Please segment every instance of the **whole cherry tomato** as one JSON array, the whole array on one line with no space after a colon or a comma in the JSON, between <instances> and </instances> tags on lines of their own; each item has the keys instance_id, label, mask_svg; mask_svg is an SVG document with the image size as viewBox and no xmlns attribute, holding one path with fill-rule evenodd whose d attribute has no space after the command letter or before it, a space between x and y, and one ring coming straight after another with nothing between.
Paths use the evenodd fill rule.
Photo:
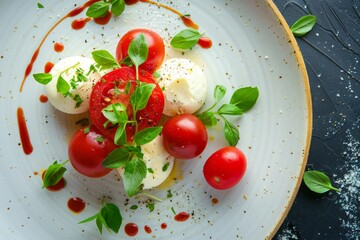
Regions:
<instances>
[{"instance_id":1,"label":"whole cherry tomato","mask_svg":"<svg viewBox=\"0 0 360 240\"><path fill-rule=\"evenodd\" d=\"M188 114L183 114L174 117L168 120L163 127L162 131L164 148L168 151L168 153L176 158L183 159L190 159L195 157L201 154L206 147L208 138L207 131L203 123L196 117L192 115Z\"/></svg>"},{"instance_id":2,"label":"whole cherry tomato","mask_svg":"<svg viewBox=\"0 0 360 240\"><path fill-rule=\"evenodd\" d=\"M69 144L68 153L70 161L74 168L80 173L88 177L96 178L104 176L109 173L113 169L109 169L102 166L102 163L107 156L111 152L118 147L113 143L113 140L107 138L97 133L94 127L91 127L88 132L83 129L78 130L73 136Z\"/></svg>"},{"instance_id":3,"label":"whole cherry tomato","mask_svg":"<svg viewBox=\"0 0 360 240\"><path fill-rule=\"evenodd\" d=\"M247 164L246 158L243 152L237 148L231 146L222 148L211 155L207 160L203 168L203 173L206 180L209 184L216 189L222 190L230 188L237 184L241 180L245 173Z\"/></svg>"},{"instance_id":4,"label":"whole cherry tomato","mask_svg":"<svg viewBox=\"0 0 360 240\"><path fill-rule=\"evenodd\" d=\"M134 38L140 34L144 35L147 41L148 45L148 58L144 63L140 65L139 69L148 71L152 73L159 68L162 63L164 59L165 53L165 48L164 43L161 37L155 32L151 30L147 29L133 29L125 34L118 43L116 50L116 59L120 62L128 56L128 49L131 42Z\"/></svg>"}]
</instances>

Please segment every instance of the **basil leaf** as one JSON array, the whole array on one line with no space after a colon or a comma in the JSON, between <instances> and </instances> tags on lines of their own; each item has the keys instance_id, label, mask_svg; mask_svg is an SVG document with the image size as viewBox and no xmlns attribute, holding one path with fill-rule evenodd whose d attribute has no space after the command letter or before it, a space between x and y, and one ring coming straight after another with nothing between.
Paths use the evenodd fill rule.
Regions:
<instances>
[{"instance_id":1,"label":"basil leaf","mask_svg":"<svg viewBox=\"0 0 360 240\"><path fill-rule=\"evenodd\" d=\"M135 66L138 67L147 60L148 54L148 44L144 34L140 34L134 38L131 42L128 49L128 55Z\"/></svg>"},{"instance_id":2,"label":"basil leaf","mask_svg":"<svg viewBox=\"0 0 360 240\"><path fill-rule=\"evenodd\" d=\"M235 91L232 96L230 100L230 104L236 105L243 112L245 112L249 110L253 107L257 100L259 95L259 91L257 87L243 87L245 88L240 88Z\"/></svg>"},{"instance_id":3,"label":"basil leaf","mask_svg":"<svg viewBox=\"0 0 360 240\"><path fill-rule=\"evenodd\" d=\"M225 137L230 146L236 146L240 138L239 135L239 131L237 127L231 123L229 121L225 120L224 131Z\"/></svg>"},{"instance_id":4,"label":"basil leaf","mask_svg":"<svg viewBox=\"0 0 360 240\"><path fill-rule=\"evenodd\" d=\"M214 92L215 104L219 102L225 95L227 90L226 89L224 86L220 85L216 85L215 90L214 88Z\"/></svg>"},{"instance_id":5,"label":"basil leaf","mask_svg":"<svg viewBox=\"0 0 360 240\"><path fill-rule=\"evenodd\" d=\"M57 81L57 86L56 84L57 92L58 92L62 94L66 97L69 93L70 88L70 84L60 75Z\"/></svg>"},{"instance_id":6,"label":"basil leaf","mask_svg":"<svg viewBox=\"0 0 360 240\"><path fill-rule=\"evenodd\" d=\"M104 225L109 229L110 229L116 233L118 233L119 230L122 223L122 217L119 209L116 205L109 203L108 203L101 209L100 214L103 219L105 224Z\"/></svg>"},{"instance_id":7,"label":"basil leaf","mask_svg":"<svg viewBox=\"0 0 360 240\"><path fill-rule=\"evenodd\" d=\"M105 168L109 168L114 169L118 168L123 167L131 160L131 154L132 156L130 149L126 147L122 147L124 148L117 148L108 154L108 155L105 159L102 164Z\"/></svg>"},{"instance_id":8,"label":"basil leaf","mask_svg":"<svg viewBox=\"0 0 360 240\"><path fill-rule=\"evenodd\" d=\"M52 165L51 165L48 167L45 173L43 180L43 187L41 188L53 186L57 184L63 177L63 176L67 169L63 166L70 160L68 160L61 164L58 164L56 160Z\"/></svg>"},{"instance_id":9,"label":"basil leaf","mask_svg":"<svg viewBox=\"0 0 360 240\"><path fill-rule=\"evenodd\" d=\"M170 43L170 44L173 48L182 49L189 49L196 45L198 42L201 36L201 35L197 30L190 28L186 29L181 31L173 37Z\"/></svg>"},{"instance_id":10,"label":"basil leaf","mask_svg":"<svg viewBox=\"0 0 360 240\"><path fill-rule=\"evenodd\" d=\"M34 79L39 83L45 85L47 85L52 79L52 75L48 73L35 73L37 74L33 74Z\"/></svg>"},{"instance_id":11,"label":"basil leaf","mask_svg":"<svg viewBox=\"0 0 360 240\"><path fill-rule=\"evenodd\" d=\"M88 218L87 218L84 220L78 223L79 224L81 224L89 222L94 220L98 217L98 213L94 215Z\"/></svg>"},{"instance_id":12,"label":"basil leaf","mask_svg":"<svg viewBox=\"0 0 360 240\"><path fill-rule=\"evenodd\" d=\"M297 20L290 28L295 37L300 37L304 36L309 32L310 32L316 23L316 16L312 15L306 15Z\"/></svg>"},{"instance_id":13,"label":"basil leaf","mask_svg":"<svg viewBox=\"0 0 360 240\"><path fill-rule=\"evenodd\" d=\"M147 173L147 169L146 165L144 161L138 158L134 158L126 164L124 173L123 177L123 181L125 190L130 197L135 195L140 191L141 191L143 187L142 182L144 178L145 178Z\"/></svg>"},{"instance_id":14,"label":"basil leaf","mask_svg":"<svg viewBox=\"0 0 360 240\"><path fill-rule=\"evenodd\" d=\"M209 127L216 126L218 121L213 112L206 112L202 113L198 115L197 116L203 124L207 127Z\"/></svg>"},{"instance_id":15,"label":"basil leaf","mask_svg":"<svg viewBox=\"0 0 360 240\"><path fill-rule=\"evenodd\" d=\"M92 56L94 60L101 68L101 70L110 69L118 67L120 67L119 63L116 60L108 51L104 50L97 50L92 52Z\"/></svg>"},{"instance_id":16,"label":"basil leaf","mask_svg":"<svg viewBox=\"0 0 360 240\"><path fill-rule=\"evenodd\" d=\"M100 214L100 212L96 219L96 224L100 233L102 234L103 224L105 223L103 219Z\"/></svg>"},{"instance_id":17,"label":"basil leaf","mask_svg":"<svg viewBox=\"0 0 360 240\"><path fill-rule=\"evenodd\" d=\"M120 64L122 64L130 67L134 65L129 56L126 57L120 61Z\"/></svg>"},{"instance_id":18,"label":"basil leaf","mask_svg":"<svg viewBox=\"0 0 360 240\"><path fill-rule=\"evenodd\" d=\"M107 14L109 10L109 5L111 4L107 3L103 2L104 1L100 1L92 4L88 9L86 13L87 16L92 18L96 18L103 17Z\"/></svg>"},{"instance_id":19,"label":"basil leaf","mask_svg":"<svg viewBox=\"0 0 360 240\"><path fill-rule=\"evenodd\" d=\"M341 191L337 188L333 187L329 178L327 175L321 172L314 170L310 170L312 171L306 171L304 174L303 178L304 182L309 189L317 193L324 193L330 190Z\"/></svg>"},{"instance_id":20,"label":"basil leaf","mask_svg":"<svg viewBox=\"0 0 360 240\"><path fill-rule=\"evenodd\" d=\"M241 115L243 114L242 110L235 105L231 104L224 104L218 109L218 113L224 115Z\"/></svg>"},{"instance_id":21,"label":"basil leaf","mask_svg":"<svg viewBox=\"0 0 360 240\"><path fill-rule=\"evenodd\" d=\"M114 141L115 144L118 145L122 146L126 144L127 139L126 130L127 123L122 123L124 124L120 124L117 129L115 134Z\"/></svg>"},{"instance_id":22,"label":"basil leaf","mask_svg":"<svg viewBox=\"0 0 360 240\"><path fill-rule=\"evenodd\" d=\"M155 88L155 84L142 84L135 89L130 98L130 102L134 110L134 112L136 112L145 108L151 95L154 88Z\"/></svg>"},{"instance_id":23,"label":"basil leaf","mask_svg":"<svg viewBox=\"0 0 360 240\"><path fill-rule=\"evenodd\" d=\"M124 12L125 8L125 1L123 0L115 0L111 2L113 3L112 4L111 11L114 15L115 16L119 16Z\"/></svg>"},{"instance_id":24,"label":"basil leaf","mask_svg":"<svg viewBox=\"0 0 360 240\"><path fill-rule=\"evenodd\" d=\"M139 145L143 145L148 143L155 139L161 132L162 131L162 127L160 126L158 127L152 127L146 128L139 132L135 134L134 139L136 144Z\"/></svg>"}]
</instances>

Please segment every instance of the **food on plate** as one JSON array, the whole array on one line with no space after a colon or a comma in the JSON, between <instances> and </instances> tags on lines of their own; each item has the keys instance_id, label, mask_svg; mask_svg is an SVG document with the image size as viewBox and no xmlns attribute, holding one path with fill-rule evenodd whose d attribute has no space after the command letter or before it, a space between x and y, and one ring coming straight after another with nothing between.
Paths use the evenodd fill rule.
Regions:
<instances>
[{"instance_id":1,"label":"food on plate","mask_svg":"<svg viewBox=\"0 0 360 240\"><path fill-rule=\"evenodd\" d=\"M164 124L162 133L163 137L163 144L165 148L170 154L176 158L183 159L190 159L199 156L203 151L207 145L208 137L207 131L204 124L196 117L190 114L183 114L174 117L170 119Z\"/></svg>"},{"instance_id":2,"label":"food on plate","mask_svg":"<svg viewBox=\"0 0 360 240\"><path fill-rule=\"evenodd\" d=\"M205 75L200 67L191 60L183 58L173 58L164 62L164 63L159 70L160 76L158 82L160 86L163 90L165 95L165 103L164 114L168 116L174 116L180 114L192 114L199 110L205 103L207 92L207 84Z\"/></svg>"},{"instance_id":3,"label":"food on plate","mask_svg":"<svg viewBox=\"0 0 360 240\"><path fill-rule=\"evenodd\" d=\"M101 75L98 71L93 60L89 58L78 56L73 56L62 59L54 65L50 72L52 79L46 86L46 93L51 104L57 109L63 112L71 114L77 114L86 112L89 108L89 98L94 84L100 79Z\"/></svg>"},{"instance_id":4,"label":"food on plate","mask_svg":"<svg viewBox=\"0 0 360 240\"><path fill-rule=\"evenodd\" d=\"M216 189L221 190L229 189L237 184L241 180L245 173L247 164L246 157L242 151L235 147L228 146L220 149L213 153L207 160L203 168L203 173L205 178L209 185Z\"/></svg>"}]
</instances>

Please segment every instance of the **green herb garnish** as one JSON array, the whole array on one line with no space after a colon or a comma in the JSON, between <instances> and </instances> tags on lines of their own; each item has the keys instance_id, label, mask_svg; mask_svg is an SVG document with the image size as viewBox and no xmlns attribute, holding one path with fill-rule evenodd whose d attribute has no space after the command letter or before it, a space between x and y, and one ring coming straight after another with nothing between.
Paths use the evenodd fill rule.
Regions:
<instances>
[{"instance_id":1,"label":"green herb garnish","mask_svg":"<svg viewBox=\"0 0 360 240\"><path fill-rule=\"evenodd\" d=\"M66 168L63 166L70 160L68 160L61 164L58 164L57 161L56 161L46 169L43 180L43 187L41 188L53 186L57 184L63 177L64 173L66 172Z\"/></svg>"},{"instance_id":2,"label":"green herb garnish","mask_svg":"<svg viewBox=\"0 0 360 240\"><path fill-rule=\"evenodd\" d=\"M129 45L128 51L128 55L134 65L136 69L136 79L139 79L139 75L138 72L139 66L147 60L149 48L148 50L148 44L144 34L141 33L133 39Z\"/></svg>"},{"instance_id":3,"label":"green herb garnish","mask_svg":"<svg viewBox=\"0 0 360 240\"><path fill-rule=\"evenodd\" d=\"M41 84L46 85L52 80L52 75L48 73L35 73L37 74L33 74L34 79Z\"/></svg>"},{"instance_id":4,"label":"green herb garnish","mask_svg":"<svg viewBox=\"0 0 360 240\"><path fill-rule=\"evenodd\" d=\"M94 18L98 18L106 16L109 11L110 10L114 16L120 16L123 12L125 8L125 1L123 0L104 0L106 1L101 1L93 3L88 9L86 13L87 16L90 17Z\"/></svg>"},{"instance_id":5,"label":"green herb garnish","mask_svg":"<svg viewBox=\"0 0 360 240\"><path fill-rule=\"evenodd\" d=\"M37 6L39 9L44 8L44 5L39 2L38 1Z\"/></svg>"},{"instance_id":6,"label":"green herb garnish","mask_svg":"<svg viewBox=\"0 0 360 240\"><path fill-rule=\"evenodd\" d=\"M327 175L321 172L315 170L305 171L303 178L304 182L308 188L314 192L319 193L324 193L330 190L339 191L341 191L337 188L333 187L329 178Z\"/></svg>"},{"instance_id":7,"label":"green herb garnish","mask_svg":"<svg viewBox=\"0 0 360 240\"><path fill-rule=\"evenodd\" d=\"M198 31L194 29L190 28L186 29L181 31L173 37L170 43L170 44L173 48L182 49L190 49L197 44L201 36L201 33Z\"/></svg>"},{"instance_id":8,"label":"green herb garnish","mask_svg":"<svg viewBox=\"0 0 360 240\"><path fill-rule=\"evenodd\" d=\"M290 28L295 37L300 37L304 36L309 32L310 32L316 23L316 16L312 15L306 15L297 20Z\"/></svg>"},{"instance_id":9,"label":"green herb garnish","mask_svg":"<svg viewBox=\"0 0 360 240\"><path fill-rule=\"evenodd\" d=\"M94 60L100 68L100 70L112 69L115 68L120 67L119 63L116 60L108 51L104 50L97 50L92 52L92 56Z\"/></svg>"}]
</instances>

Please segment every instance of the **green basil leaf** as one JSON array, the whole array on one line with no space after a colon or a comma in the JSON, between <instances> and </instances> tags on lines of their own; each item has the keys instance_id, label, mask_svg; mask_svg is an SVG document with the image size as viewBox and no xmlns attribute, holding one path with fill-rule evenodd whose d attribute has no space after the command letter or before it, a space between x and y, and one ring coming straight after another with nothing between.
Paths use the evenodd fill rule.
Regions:
<instances>
[{"instance_id":1,"label":"green basil leaf","mask_svg":"<svg viewBox=\"0 0 360 240\"><path fill-rule=\"evenodd\" d=\"M231 104L224 104L218 109L218 113L224 115L241 115L243 114L242 110L235 105Z\"/></svg>"},{"instance_id":2,"label":"green basil leaf","mask_svg":"<svg viewBox=\"0 0 360 240\"><path fill-rule=\"evenodd\" d=\"M100 1L92 4L87 10L86 14L88 17L95 18L103 17L107 14L109 10L109 5L111 4L107 3L103 2L104 1Z\"/></svg>"},{"instance_id":3,"label":"green basil leaf","mask_svg":"<svg viewBox=\"0 0 360 240\"><path fill-rule=\"evenodd\" d=\"M110 229L116 233L118 233L119 230L122 223L122 217L119 209L116 205L109 203L108 203L101 209L100 214L103 219L105 223L104 225L109 229Z\"/></svg>"},{"instance_id":4,"label":"green basil leaf","mask_svg":"<svg viewBox=\"0 0 360 240\"><path fill-rule=\"evenodd\" d=\"M34 79L39 83L45 85L47 85L52 79L52 75L48 73L35 73L37 74L33 74Z\"/></svg>"},{"instance_id":5,"label":"green basil leaf","mask_svg":"<svg viewBox=\"0 0 360 240\"><path fill-rule=\"evenodd\" d=\"M220 85L216 85L215 90L214 88L214 93L215 103L218 103L225 95L227 90L224 86Z\"/></svg>"},{"instance_id":6,"label":"green basil leaf","mask_svg":"<svg viewBox=\"0 0 360 240\"><path fill-rule=\"evenodd\" d=\"M230 100L230 104L236 105L243 112L245 112L249 110L253 107L257 100L259 95L259 91L257 87L243 87L245 88L240 88L235 91L232 96Z\"/></svg>"},{"instance_id":7,"label":"green basil leaf","mask_svg":"<svg viewBox=\"0 0 360 240\"><path fill-rule=\"evenodd\" d=\"M236 146L240 138L239 135L239 131L237 127L231 123L229 121L225 120L224 131L225 137L230 146Z\"/></svg>"},{"instance_id":8,"label":"green basil leaf","mask_svg":"<svg viewBox=\"0 0 360 240\"><path fill-rule=\"evenodd\" d=\"M101 234L102 234L103 224L105 223L103 219L100 214L100 212L96 219L96 224L100 233Z\"/></svg>"},{"instance_id":9,"label":"green basil leaf","mask_svg":"<svg viewBox=\"0 0 360 240\"><path fill-rule=\"evenodd\" d=\"M155 84L142 84L135 89L130 98L130 102L133 107L134 111L136 112L145 108L151 95L154 88L155 88Z\"/></svg>"},{"instance_id":10,"label":"green basil leaf","mask_svg":"<svg viewBox=\"0 0 360 240\"><path fill-rule=\"evenodd\" d=\"M58 92L64 95L65 96L67 96L69 93L70 88L70 84L60 75L58 78L56 88L57 88L57 92Z\"/></svg>"},{"instance_id":11,"label":"green basil leaf","mask_svg":"<svg viewBox=\"0 0 360 240\"><path fill-rule=\"evenodd\" d=\"M117 168L124 167L131 159L131 151L126 147L122 147L124 148L117 148L108 154L108 155L103 162L102 165L106 168L116 169Z\"/></svg>"},{"instance_id":12,"label":"green basil leaf","mask_svg":"<svg viewBox=\"0 0 360 240\"><path fill-rule=\"evenodd\" d=\"M312 15L306 15L297 20L290 28L295 37L300 37L304 36L309 32L310 32L316 23L316 16Z\"/></svg>"},{"instance_id":13,"label":"green basil leaf","mask_svg":"<svg viewBox=\"0 0 360 240\"><path fill-rule=\"evenodd\" d=\"M121 146L125 145L127 141L126 128L127 124L125 123L123 123L119 125L116 131L114 139L114 143Z\"/></svg>"},{"instance_id":14,"label":"green basil leaf","mask_svg":"<svg viewBox=\"0 0 360 240\"><path fill-rule=\"evenodd\" d=\"M93 221L94 220L98 217L98 213L90 217L85 219L85 220L79 222L78 224L81 224Z\"/></svg>"},{"instance_id":15,"label":"green basil leaf","mask_svg":"<svg viewBox=\"0 0 360 240\"><path fill-rule=\"evenodd\" d=\"M151 211L149 212L153 212L155 208L155 203L151 202L151 203L146 204L146 208L147 208Z\"/></svg>"},{"instance_id":16,"label":"green basil leaf","mask_svg":"<svg viewBox=\"0 0 360 240\"><path fill-rule=\"evenodd\" d=\"M306 171L304 174L303 178L304 182L309 189L317 193L324 193L330 190L341 191L337 188L333 187L329 178L327 175L321 172L314 170L310 170L312 171Z\"/></svg>"},{"instance_id":17,"label":"green basil leaf","mask_svg":"<svg viewBox=\"0 0 360 240\"><path fill-rule=\"evenodd\" d=\"M136 36L131 42L128 49L128 55L135 66L138 67L147 60L148 54L148 44L144 34L140 34Z\"/></svg>"},{"instance_id":18,"label":"green basil leaf","mask_svg":"<svg viewBox=\"0 0 360 240\"><path fill-rule=\"evenodd\" d=\"M210 127L218 125L217 124L218 120L215 116L213 112L206 112L202 113L196 116L200 119L200 120L206 127Z\"/></svg>"},{"instance_id":19,"label":"green basil leaf","mask_svg":"<svg viewBox=\"0 0 360 240\"><path fill-rule=\"evenodd\" d=\"M66 168L63 166L70 160L68 160L61 164L58 164L56 160L52 165L49 166L45 172L44 178L43 179L43 188L46 187L54 186L55 185L62 179L65 172L66 172Z\"/></svg>"},{"instance_id":20,"label":"green basil leaf","mask_svg":"<svg viewBox=\"0 0 360 240\"><path fill-rule=\"evenodd\" d=\"M118 67L120 67L119 63L116 60L108 51L104 50L97 50L92 52L92 56L94 60L101 68L101 70L110 69Z\"/></svg>"},{"instance_id":21,"label":"green basil leaf","mask_svg":"<svg viewBox=\"0 0 360 240\"><path fill-rule=\"evenodd\" d=\"M133 62L132 62L130 57L128 56L126 57L120 61L120 64L125 65L131 67L134 65Z\"/></svg>"},{"instance_id":22,"label":"green basil leaf","mask_svg":"<svg viewBox=\"0 0 360 240\"><path fill-rule=\"evenodd\" d=\"M190 28L186 29L181 31L173 37L170 43L170 44L173 48L182 49L189 49L196 45L198 42L201 36L201 35L197 30Z\"/></svg>"},{"instance_id":23,"label":"green basil leaf","mask_svg":"<svg viewBox=\"0 0 360 240\"><path fill-rule=\"evenodd\" d=\"M161 132L162 131L162 127L160 126L158 127L152 127L146 128L139 132L135 134L134 139L136 144L139 145L143 145L148 143L155 139Z\"/></svg>"},{"instance_id":24,"label":"green basil leaf","mask_svg":"<svg viewBox=\"0 0 360 240\"><path fill-rule=\"evenodd\" d=\"M116 1L112 1L112 4L111 11L114 15L115 16L119 16L124 12L125 8L125 1L123 0L114 0Z\"/></svg>"},{"instance_id":25,"label":"green basil leaf","mask_svg":"<svg viewBox=\"0 0 360 240\"><path fill-rule=\"evenodd\" d=\"M138 158L134 158L126 164L124 173L123 177L123 181L125 190L130 197L135 195L141 191L143 187L142 181L146 176L147 172L147 168L145 162L142 160Z\"/></svg>"}]
</instances>

